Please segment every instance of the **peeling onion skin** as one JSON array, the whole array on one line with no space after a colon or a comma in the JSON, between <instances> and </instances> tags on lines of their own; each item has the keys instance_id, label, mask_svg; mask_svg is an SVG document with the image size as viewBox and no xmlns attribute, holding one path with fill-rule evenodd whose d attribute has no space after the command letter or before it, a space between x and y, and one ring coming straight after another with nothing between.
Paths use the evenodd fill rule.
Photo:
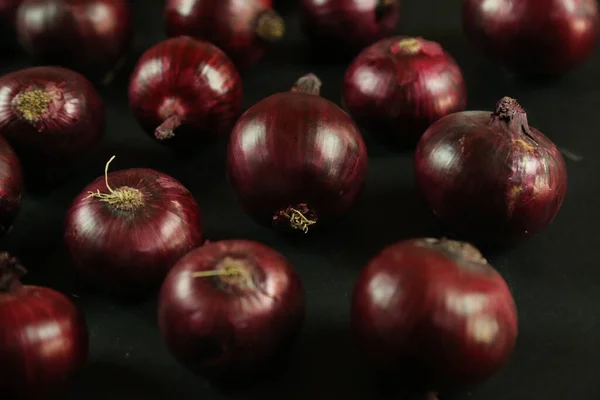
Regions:
<instances>
[{"instance_id":1,"label":"peeling onion skin","mask_svg":"<svg viewBox=\"0 0 600 400\"><path fill-rule=\"evenodd\" d=\"M513 71L525 75L556 75L563 74L579 66L590 57L596 49L600 32L600 19L597 0L498 0L496 9L489 9L485 0L463 0L462 21L463 29L472 43L484 53Z\"/></svg>"},{"instance_id":2,"label":"peeling onion skin","mask_svg":"<svg viewBox=\"0 0 600 400\"><path fill-rule=\"evenodd\" d=\"M129 101L133 114L146 132L160 143L173 146L194 144L223 135L228 135L240 112L242 101L242 81L237 69L228 57L217 47L207 42L187 37L177 37L161 42L145 52L139 61L131 77L129 88Z\"/></svg>"},{"instance_id":3,"label":"peeling onion skin","mask_svg":"<svg viewBox=\"0 0 600 400\"><path fill-rule=\"evenodd\" d=\"M60 67L32 67L7 74L0 78L0 134L6 138L18 155L25 173L28 188L34 190L45 190L63 182L72 172L74 168L84 162L97 150L105 134L106 114L102 99L91 83L82 74Z\"/></svg>"},{"instance_id":4,"label":"peeling onion skin","mask_svg":"<svg viewBox=\"0 0 600 400\"><path fill-rule=\"evenodd\" d=\"M4 236L11 228L20 210L24 190L25 190L20 162L15 152L5 139L0 136L0 237Z\"/></svg>"},{"instance_id":5,"label":"peeling onion skin","mask_svg":"<svg viewBox=\"0 0 600 400\"><path fill-rule=\"evenodd\" d=\"M261 59L269 46L270 42L280 40L284 33L284 24L282 19L272 8L271 0L247 0L243 1L233 0L167 0L164 15L167 36L172 37L187 35L213 43L227 54L239 69L251 67Z\"/></svg>"},{"instance_id":6,"label":"peeling onion skin","mask_svg":"<svg viewBox=\"0 0 600 400\"><path fill-rule=\"evenodd\" d=\"M438 43L419 38L397 36L384 39L363 50L347 69L344 80L343 99L346 108L357 123L371 133L392 144L409 144L414 146L420 137L431 124L446 115L465 110L467 102L467 89L461 70L455 61Z\"/></svg>"},{"instance_id":7,"label":"peeling onion skin","mask_svg":"<svg viewBox=\"0 0 600 400\"><path fill-rule=\"evenodd\" d=\"M18 281L23 271L13 278L8 277L5 269L0 274L0 358L2 362L0 366L0 392L5 399L34 400L45 398L61 398L70 381L86 362L88 355L88 330L83 313L64 295L52 289L44 287L23 285ZM0 256L0 263L4 264L2 268L6 268L6 263L18 262L3 252ZM16 279L12 284L9 279Z\"/></svg>"},{"instance_id":8,"label":"peeling onion skin","mask_svg":"<svg viewBox=\"0 0 600 400\"><path fill-rule=\"evenodd\" d=\"M212 242L190 252L176 264L165 279L159 296L158 317L159 327L169 351L180 363L192 371L218 381L243 380L272 370L295 342L305 320L305 295L301 280L288 260L272 248L257 242L245 240L227 240L218 242ZM249 274L253 287L248 286L241 280L216 276L206 277L193 277L194 273L227 268L226 259L243 269Z\"/></svg>"},{"instance_id":9,"label":"peeling onion skin","mask_svg":"<svg viewBox=\"0 0 600 400\"><path fill-rule=\"evenodd\" d=\"M510 290L503 278L490 266L477 249L467 243L441 239L424 238L399 242L386 248L371 260L360 274L353 292L351 312L352 329L363 357L383 376L392 377L397 384L399 377L404 377L407 386L422 390L451 390L462 389L483 382L493 375L507 362L514 348L518 332L518 319L516 307Z\"/></svg>"},{"instance_id":10,"label":"peeling onion skin","mask_svg":"<svg viewBox=\"0 0 600 400\"><path fill-rule=\"evenodd\" d=\"M19 41L24 49L31 55L41 59L47 64L59 65L76 70L95 82L108 83L117 71L131 47L133 39L132 19L128 2L123 0L24 0L19 8L17 18L17 29Z\"/></svg>"},{"instance_id":11,"label":"peeling onion skin","mask_svg":"<svg viewBox=\"0 0 600 400\"><path fill-rule=\"evenodd\" d=\"M401 0L300 0L300 16L303 30L314 45L323 48L341 50L347 52L355 52L391 34L395 30L399 17Z\"/></svg>"},{"instance_id":12,"label":"peeling onion skin","mask_svg":"<svg viewBox=\"0 0 600 400\"><path fill-rule=\"evenodd\" d=\"M344 215L357 201L364 187L368 168L368 158L366 146L359 130L350 117L334 103L319 96L320 82L316 76L309 74L300 78L292 90L275 94L262 100L247 110L238 120L231 134L227 154L228 177L241 205L248 214L264 225L276 225L284 230L297 229L306 232ZM309 225L295 224L290 216L300 213L310 221ZM300 82L309 82L307 91L297 88Z\"/></svg>"},{"instance_id":13,"label":"peeling onion skin","mask_svg":"<svg viewBox=\"0 0 600 400\"><path fill-rule=\"evenodd\" d=\"M430 208L447 230L458 237L487 245L504 245L534 234L549 225L559 211L567 192L567 172L563 157L553 142L536 129L528 125L526 113L515 100L507 97L498 102L496 112L476 111L467 111L446 116L431 126L421 139L415 151L415 173L417 185Z\"/></svg>"},{"instance_id":14,"label":"peeling onion skin","mask_svg":"<svg viewBox=\"0 0 600 400\"><path fill-rule=\"evenodd\" d=\"M165 174L149 169L135 168L108 173L109 186L114 190L127 187L141 191L143 204L133 209L124 209L90 196L90 192L108 193L104 177L99 177L85 188L73 201L67 213L65 229L65 239L74 267L85 281L102 290L124 297L142 296L159 285L175 262L192 249L202 244L202 221L200 208L193 196L180 182Z\"/></svg>"}]
</instances>

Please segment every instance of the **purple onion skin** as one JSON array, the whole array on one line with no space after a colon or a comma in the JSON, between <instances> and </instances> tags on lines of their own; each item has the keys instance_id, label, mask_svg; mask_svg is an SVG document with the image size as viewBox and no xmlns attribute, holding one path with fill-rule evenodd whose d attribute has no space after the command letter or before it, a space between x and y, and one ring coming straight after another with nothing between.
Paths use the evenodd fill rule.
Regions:
<instances>
[{"instance_id":1,"label":"purple onion skin","mask_svg":"<svg viewBox=\"0 0 600 400\"><path fill-rule=\"evenodd\" d=\"M143 194L143 204L133 210L120 208L96 198L89 197L90 192L108 193L104 177L99 177L84 189L74 200L67 213L65 239L73 264L84 280L101 289L125 297L139 296L160 285L161 281L176 261L192 249L202 244L202 220L199 206L190 192L180 183L172 177L150 169L127 169L108 174L108 182L113 190L125 187L137 189Z\"/></svg>"},{"instance_id":2,"label":"purple onion skin","mask_svg":"<svg viewBox=\"0 0 600 400\"><path fill-rule=\"evenodd\" d=\"M24 0L19 8L17 18L17 30L20 43L28 53L43 60L47 63L60 65L79 71L93 81L110 80L109 75L117 70L120 64L130 49L133 38L132 21L128 0Z\"/></svg>"},{"instance_id":3,"label":"purple onion skin","mask_svg":"<svg viewBox=\"0 0 600 400\"><path fill-rule=\"evenodd\" d=\"M105 133L106 115L102 100L92 84L82 75L73 71L59 67L33 67L10 73L0 77L0 134L6 138L18 155L23 167L29 188L47 188L62 182L77 165L85 161L99 146ZM39 102L39 98L28 98L35 93L46 97L46 101Z\"/></svg>"},{"instance_id":4,"label":"purple onion skin","mask_svg":"<svg viewBox=\"0 0 600 400\"><path fill-rule=\"evenodd\" d=\"M560 75L577 67L590 57L596 48L600 31L600 20L597 0L501 0L496 2L494 8L486 7L487 2L483 0L463 0L462 20L463 28L467 36L476 47L511 70L524 75Z\"/></svg>"},{"instance_id":5,"label":"purple onion skin","mask_svg":"<svg viewBox=\"0 0 600 400\"><path fill-rule=\"evenodd\" d=\"M230 137L227 160L229 179L243 208L258 221L267 224L277 223L289 227L288 220L279 219L283 212L291 207L302 211L310 219L323 222L339 217L348 211L356 202L363 189L368 169L368 159L366 146L358 129L349 116L335 104L319 96L318 89L316 94L294 91L278 93L260 101L245 112L237 122ZM311 74L298 80L309 79L318 79Z\"/></svg>"},{"instance_id":6,"label":"purple onion skin","mask_svg":"<svg viewBox=\"0 0 600 400\"><path fill-rule=\"evenodd\" d=\"M213 43L225 52L239 68L247 68L253 66L262 58L269 46L269 42L279 40L283 34L284 28L283 20L272 9L271 0L247 0L243 1L231 0L167 0L164 15L167 36L172 37L186 35L205 40Z\"/></svg>"},{"instance_id":7,"label":"purple onion skin","mask_svg":"<svg viewBox=\"0 0 600 400\"><path fill-rule=\"evenodd\" d=\"M415 144L428 127L443 116L465 110L467 101L467 91L461 70L452 57L437 43L418 38L398 36L384 39L368 47L360 53L347 70L344 78L343 95L344 105L357 123L362 127L387 142L397 144Z\"/></svg>"},{"instance_id":8,"label":"purple onion skin","mask_svg":"<svg viewBox=\"0 0 600 400\"><path fill-rule=\"evenodd\" d=\"M188 146L192 143L198 143L205 139L228 134L240 112L242 100L242 84L240 75L231 60L217 47L207 42L186 37L178 37L163 41L145 52L139 61L131 77L129 88L129 100L132 111L145 131L162 144Z\"/></svg>"},{"instance_id":9,"label":"purple onion skin","mask_svg":"<svg viewBox=\"0 0 600 400\"><path fill-rule=\"evenodd\" d=\"M50 288L22 285L19 281L21 272L16 276L10 277L13 273L5 263L12 261L5 252L0 257L3 264L0 268L0 358L2 362L0 366L0 391L3 399L33 400L61 398L71 379L86 363L88 355L88 331L84 315L66 296Z\"/></svg>"},{"instance_id":10,"label":"purple onion skin","mask_svg":"<svg viewBox=\"0 0 600 400\"><path fill-rule=\"evenodd\" d=\"M415 152L415 165L416 181L425 200L436 216L449 231L459 237L486 244L507 244L531 235L544 228L553 220L562 205L567 189L567 170L562 156L554 144L538 130L528 125L526 113L513 99L504 98L498 104L495 112L469 111L453 114L443 118L430 127L420 140Z\"/></svg>"},{"instance_id":11,"label":"purple onion skin","mask_svg":"<svg viewBox=\"0 0 600 400\"><path fill-rule=\"evenodd\" d=\"M271 248L260 243L244 240L227 240L207 244L189 253L176 264L165 279L159 296L158 317L159 327L169 351L183 365L194 372L216 380L244 380L244 376L252 376L272 368L272 363L292 346L303 324L305 316L305 295L301 280L287 259ZM249 287L242 281L233 281L220 277L193 277L194 273L225 268L225 258L230 258L248 273L255 287Z\"/></svg>"},{"instance_id":12,"label":"purple onion skin","mask_svg":"<svg viewBox=\"0 0 600 400\"><path fill-rule=\"evenodd\" d=\"M508 360L514 349L518 332L518 318L515 303L509 288L503 278L488 264L479 251L469 244L445 239L419 238L393 244L371 259L357 280L352 297L351 316L352 329L362 355L378 374L380 378L391 379L396 385L416 390L437 390L448 391L466 388L483 382L495 374Z\"/></svg>"},{"instance_id":13,"label":"purple onion skin","mask_svg":"<svg viewBox=\"0 0 600 400\"><path fill-rule=\"evenodd\" d=\"M355 52L391 34L398 23L401 0L300 0L300 14L303 30L314 45L324 48L330 48L347 52Z\"/></svg>"},{"instance_id":14,"label":"purple onion skin","mask_svg":"<svg viewBox=\"0 0 600 400\"><path fill-rule=\"evenodd\" d=\"M20 210L23 193L25 189L24 186L20 162L15 152L5 139L0 136L0 237L4 236L12 226Z\"/></svg>"}]
</instances>

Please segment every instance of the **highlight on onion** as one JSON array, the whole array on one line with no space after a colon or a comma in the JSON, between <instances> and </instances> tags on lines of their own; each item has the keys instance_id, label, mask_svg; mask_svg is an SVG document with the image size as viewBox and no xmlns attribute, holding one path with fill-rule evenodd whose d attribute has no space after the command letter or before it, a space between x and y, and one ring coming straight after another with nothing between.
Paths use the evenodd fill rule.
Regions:
<instances>
[{"instance_id":1,"label":"highlight on onion","mask_svg":"<svg viewBox=\"0 0 600 400\"><path fill-rule=\"evenodd\" d=\"M426 202L443 225L454 235L487 244L505 244L533 234L546 227L558 213L567 192L567 170L562 156L554 143L538 130L530 126L524 109L513 98L505 97L497 103L495 112L479 111L467 111L446 116L431 126L422 137L416 148L414 161L416 181Z\"/></svg>"},{"instance_id":2,"label":"highlight on onion","mask_svg":"<svg viewBox=\"0 0 600 400\"><path fill-rule=\"evenodd\" d=\"M463 0L462 21L463 28L467 36L476 47L511 70L521 74L532 75L555 75L562 74L579 66L590 57L596 49L600 32L600 20L597 0L555 0L551 1L521 0L517 2L510 0L502 0L491 2L484 0Z\"/></svg>"},{"instance_id":3,"label":"highlight on onion","mask_svg":"<svg viewBox=\"0 0 600 400\"><path fill-rule=\"evenodd\" d=\"M298 230L306 233L310 229L345 214L356 202L363 189L368 167L368 159L366 147L359 130L349 116L335 104L319 96L321 81L312 73L300 78L290 91L275 94L255 104L240 117L232 131L227 152L227 163L229 180L242 207L259 222L275 225L287 230Z\"/></svg>"},{"instance_id":4,"label":"highlight on onion","mask_svg":"<svg viewBox=\"0 0 600 400\"><path fill-rule=\"evenodd\" d=\"M19 42L28 53L48 63L64 66L78 71L95 81L110 82L122 64L131 47L133 36L132 21L128 1L120 0L23 0L17 15L17 29Z\"/></svg>"},{"instance_id":5,"label":"highlight on onion","mask_svg":"<svg viewBox=\"0 0 600 400\"><path fill-rule=\"evenodd\" d=\"M29 188L36 189L51 187L63 181L75 167L86 160L99 146L105 133L106 114L102 100L92 84L83 76L76 72L59 67L33 67L10 73L0 77L0 135L7 139L18 155L23 167Z\"/></svg>"},{"instance_id":6,"label":"highlight on onion","mask_svg":"<svg viewBox=\"0 0 600 400\"><path fill-rule=\"evenodd\" d=\"M453 58L437 43L418 37L397 36L384 39L366 48L359 54L346 71L344 79L343 96L344 105L352 117L360 126L390 143L397 144L415 144L429 126L443 116L464 110L467 103L467 91L461 70Z\"/></svg>"},{"instance_id":7,"label":"highlight on onion","mask_svg":"<svg viewBox=\"0 0 600 400\"><path fill-rule=\"evenodd\" d=\"M391 377L397 386L425 391L441 391L461 389L481 383L496 373L508 360L515 346L518 330L517 310L510 290L502 276L490 266L477 249L468 243L445 239L419 238L396 243L388 247L371 259L357 280L352 299L351 316L352 329L362 355L380 376Z\"/></svg>"},{"instance_id":8,"label":"highlight on onion","mask_svg":"<svg viewBox=\"0 0 600 400\"><path fill-rule=\"evenodd\" d=\"M170 352L182 365L194 372L219 381L241 380L268 371L278 364L293 344L303 324L305 311L305 295L301 280L287 259L273 249L261 243L245 240L224 240L203 245L184 256L171 270L163 283L159 298L158 313L159 328Z\"/></svg>"},{"instance_id":9,"label":"highlight on onion","mask_svg":"<svg viewBox=\"0 0 600 400\"><path fill-rule=\"evenodd\" d=\"M44 398L61 398L71 379L86 364L88 353L88 329L83 314L66 296L50 288L21 284L21 278L26 272L17 259L6 253L0 253L0 357L2 361L0 379L0 392L5 399L37 400Z\"/></svg>"},{"instance_id":10,"label":"highlight on onion","mask_svg":"<svg viewBox=\"0 0 600 400\"><path fill-rule=\"evenodd\" d=\"M401 1L397 0L300 0L300 14L303 32L309 37L313 45L348 52L357 51L391 34L396 27L398 21Z\"/></svg>"},{"instance_id":11,"label":"highlight on onion","mask_svg":"<svg viewBox=\"0 0 600 400\"><path fill-rule=\"evenodd\" d=\"M260 60L271 43L279 40L283 37L285 29L284 21L272 7L271 0L167 0L164 15L167 36L172 37L186 35L212 42L227 54L239 68L246 68L252 66Z\"/></svg>"},{"instance_id":12,"label":"highlight on onion","mask_svg":"<svg viewBox=\"0 0 600 400\"><path fill-rule=\"evenodd\" d=\"M24 189L25 191L22 175L21 164L15 152L5 139L0 136L0 237L4 236L11 228L20 210Z\"/></svg>"},{"instance_id":13,"label":"highlight on onion","mask_svg":"<svg viewBox=\"0 0 600 400\"><path fill-rule=\"evenodd\" d=\"M159 285L175 262L190 250L202 244L202 222L200 209L192 194L179 182L166 174L151 169L139 168L127 169L108 173L108 168L113 156L106 165L105 175L96 179L77 195L68 210L65 229L65 241L73 263L80 276L93 286L121 296L130 297L142 295Z\"/></svg>"},{"instance_id":14,"label":"highlight on onion","mask_svg":"<svg viewBox=\"0 0 600 400\"><path fill-rule=\"evenodd\" d=\"M228 57L217 47L205 41L182 36L163 41L146 51L139 60L131 77L129 88L129 104L135 116L145 131L160 143L169 145L189 147L211 138L228 134L240 112L242 100L242 81L237 69Z\"/></svg>"}]
</instances>

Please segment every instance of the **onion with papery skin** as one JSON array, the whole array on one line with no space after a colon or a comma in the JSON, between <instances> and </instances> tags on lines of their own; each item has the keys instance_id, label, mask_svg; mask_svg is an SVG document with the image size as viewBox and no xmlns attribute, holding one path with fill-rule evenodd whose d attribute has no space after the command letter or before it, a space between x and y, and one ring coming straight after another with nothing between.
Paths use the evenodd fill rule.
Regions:
<instances>
[{"instance_id":1,"label":"onion with papery skin","mask_svg":"<svg viewBox=\"0 0 600 400\"><path fill-rule=\"evenodd\" d=\"M99 288L126 297L142 295L149 290L159 286L162 280L176 261L192 249L202 244L202 223L200 209L192 194L179 182L170 176L150 169L136 168L108 173L108 167L114 156L106 165L105 176L98 178L86 187L74 200L67 213L65 232L65 241L75 268L86 281Z\"/></svg>"},{"instance_id":2,"label":"onion with papery skin","mask_svg":"<svg viewBox=\"0 0 600 400\"><path fill-rule=\"evenodd\" d=\"M426 202L443 225L456 236L487 244L505 244L535 233L548 225L558 213L566 194L567 186L567 170L562 156L552 141L528 124L526 112L514 99L506 97L498 102L494 112L478 111L468 111L449 115L441 119L430 127L418 143L414 157L416 180Z\"/></svg>"},{"instance_id":3,"label":"onion with papery skin","mask_svg":"<svg viewBox=\"0 0 600 400\"><path fill-rule=\"evenodd\" d=\"M93 151L98 148L105 133L106 116L102 100L92 84L83 76L73 71L58 67L33 67L10 73L0 77L0 134L6 138L19 156L30 188L37 188L51 186L64 180L78 164L89 158Z\"/></svg>"},{"instance_id":4,"label":"onion with papery skin","mask_svg":"<svg viewBox=\"0 0 600 400\"><path fill-rule=\"evenodd\" d=\"M20 210L24 187L20 162L15 152L5 139L0 136L0 237L4 236L7 231L11 228Z\"/></svg>"},{"instance_id":5,"label":"onion with papery skin","mask_svg":"<svg viewBox=\"0 0 600 400\"><path fill-rule=\"evenodd\" d=\"M253 65L260 60L267 49L270 42L278 41L282 38L285 28L283 19L272 9L271 0L167 0L164 14L167 36L172 37L186 35L212 42L227 54L239 68L245 68Z\"/></svg>"},{"instance_id":6,"label":"onion with papery skin","mask_svg":"<svg viewBox=\"0 0 600 400\"><path fill-rule=\"evenodd\" d=\"M416 38L398 36L381 40L362 51L347 70L344 79L343 96L344 104L350 114L359 125L388 142L406 144L414 144L431 124L445 115L465 110L467 100L467 91L461 70L454 60L438 43Z\"/></svg>"},{"instance_id":7,"label":"onion with papery skin","mask_svg":"<svg viewBox=\"0 0 600 400\"><path fill-rule=\"evenodd\" d=\"M545 75L561 74L577 67L590 57L596 48L600 31L600 19L597 0L498 0L490 7L491 2L484 0L463 0L462 20L463 28L467 36L476 47L511 70L524 74Z\"/></svg>"},{"instance_id":8,"label":"onion with papery skin","mask_svg":"<svg viewBox=\"0 0 600 400\"><path fill-rule=\"evenodd\" d=\"M366 147L359 130L349 116L335 104L319 96L321 83L316 76L309 74L299 79L291 91L278 93L260 101L245 112L237 122L230 137L227 156L228 176L242 206L248 213L261 222L306 232L319 221L326 221L345 214L356 202L364 185L368 167L368 159Z\"/></svg>"},{"instance_id":9,"label":"onion with papery skin","mask_svg":"<svg viewBox=\"0 0 600 400\"><path fill-rule=\"evenodd\" d=\"M445 239L424 238L400 242L386 248L371 260L358 278L352 298L351 317L353 331L362 354L380 375L392 377L397 386L423 390L452 390L480 383L489 378L506 363L514 348L517 336L518 324L517 310L509 288L499 273L491 267L476 248L469 244Z\"/></svg>"},{"instance_id":10,"label":"onion with papery skin","mask_svg":"<svg viewBox=\"0 0 600 400\"><path fill-rule=\"evenodd\" d=\"M84 316L76 306L64 295L52 289L43 287L23 285L20 280L26 271L15 258L5 253L0 253L0 392L3 399L36 400L50 398L61 398L71 379L85 364L88 354L88 331Z\"/></svg>"},{"instance_id":11,"label":"onion with papery skin","mask_svg":"<svg viewBox=\"0 0 600 400\"><path fill-rule=\"evenodd\" d=\"M132 21L128 1L120 0L24 0L19 8L17 18L17 30L20 43L28 53L49 63L64 66L78 71L95 81L110 82L123 62L131 47L133 36Z\"/></svg>"},{"instance_id":12,"label":"onion with papery skin","mask_svg":"<svg viewBox=\"0 0 600 400\"><path fill-rule=\"evenodd\" d=\"M132 75L129 87L129 102L134 115L146 132L161 143L173 145L181 144L185 146L229 133L240 112L242 100L242 84L240 75L230 59L218 48L207 42L186 37L179 37L163 41L145 52L139 61Z\"/></svg>"},{"instance_id":13,"label":"onion with papery skin","mask_svg":"<svg viewBox=\"0 0 600 400\"><path fill-rule=\"evenodd\" d=\"M399 17L401 0L300 0L300 15L303 29L306 35L310 38L313 45L343 51L357 51L391 34L396 27Z\"/></svg>"},{"instance_id":14,"label":"onion with papery skin","mask_svg":"<svg viewBox=\"0 0 600 400\"><path fill-rule=\"evenodd\" d=\"M159 298L158 315L159 328L170 352L178 361L192 371L220 380L240 380L272 368L273 364L292 346L303 324L305 311L305 295L301 280L287 259L270 247L253 241L241 240L226 240L207 244L189 253L174 266L163 283Z\"/></svg>"}]
</instances>

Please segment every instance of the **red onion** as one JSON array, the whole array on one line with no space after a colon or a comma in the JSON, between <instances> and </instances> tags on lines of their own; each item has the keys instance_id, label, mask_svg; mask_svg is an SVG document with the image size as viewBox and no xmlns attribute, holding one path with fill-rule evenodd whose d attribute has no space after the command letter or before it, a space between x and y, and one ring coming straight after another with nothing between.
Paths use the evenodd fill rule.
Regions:
<instances>
[{"instance_id":1,"label":"red onion","mask_svg":"<svg viewBox=\"0 0 600 400\"><path fill-rule=\"evenodd\" d=\"M396 27L399 18L400 0L300 0L300 13L303 29L314 44L326 47L333 47L337 50L348 50L352 51L359 50L391 34Z\"/></svg>"},{"instance_id":2,"label":"red onion","mask_svg":"<svg viewBox=\"0 0 600 400\"><path fill-rule=\"evenodd\" d=\"M344 104L354 119L360 126L393 142L415 142L433 122L448 114L464 110L467 102L467 91L460 68L449 54L437 43L418 38L402 37L392 37L380 41L363 50L348 68L345 75L343 93Z\"/></svg>"},{"instance_id":3,"label":"red onion","mask_svg":"<svg viewBox=\"0 0 600 400\"><path fill-rule=\"evenodd\" d=\"M178 361L194 372L204 374L213 379L240 379L246 375L272 367L272 363L293 344L303 324L305 309L305 299L303 287L300 279L287 259L271 248L260 243L244 240L227 240L218 242L212 242L192 251L179 261L169 273L163 284L159 297L158 318L160 330L169 350Z\"/></svg>"},{"instance_id":4,"label":"red onion","mask_svg":"<svg viewBox=\"0 0 600 400\"><path fill-rule=\"evenodd\" d=\"M244 113L237 122L231 134L228 150L228 175L231 183L243 208L259 221L305 232L318 221L325 221L346 213L356 201L364 185L368 167L367 151L360 132L350 117L335 104L319 96L321 83L316 76L309 74L299 79L291 91L279 93L262 100Z\"/></svg>"},{"instance_id":5,"label":"red onion","mask_svg":"<svg viewBox=\"0 0 600 400\"><path fill-rule=\"evenodd\" d=\"M385 249L370 261L359 277L353 293L351 315L352 327L362 353L375 369L385 375L391 373L399 386L399 378L416 388L445 390L461 388L484 381L495 373L508 359L516 343L518 321L516 308L509 288L501 276L490 266L477 249L469 244L450 240L425 238L399 242Z\"/></svg>"},{"instance_id":6,"label":"red onion","mask_svg":"<svg viewBox=\"0 0 600 400\"><path fill-rule=\"evenodd\" d=\"M228 134L240 112L242 99L242 84L240 75L230 59L220 50L210 43L186 37L178 37L161 42L145 52L139 61L132 75L129 87L129 100L133 113L147 133L162 143L169 144L182 143L187 146L192 142L199 141L213 135L223 135Z\"/></svg>"},{"instance_id":7,"label":"red onion","mask_svg":"<svg viewBox=\"0 0 600 400\"><path fill-rule=\"evenodd\" d=\"M99 146L105 132L105 112L102 100L90 82L78 73L58 67L33 67L7 74L0 78L0 134L6 138L18 154L27 176L37 183L52 184L60 180L80 162L88 158L92 151Z\"/></svg>"},{"instance_id":8,"label":"red onion","mask_svg":"<svg viewBox=\"0 0 600 400\"><path fill-rule=\"evenodd\" d=\"M0 390L3 399L39 400L61 395L68 385L70 378L84 366L88 355L88 335L86 323L83 314L62 294L49 288L22 285L20 279L26 272L16 259L3 252L0 256L0 357L1 361Z\"/></svg>"},{"instance_id":9,"label":"red onion","mask_svg":"<svg viewBox=\"0 0 600 400\"><path fill-rule=\"evenodd\" d=\"M464 0L462 18L463 28L470 40L481 50L510 69L520 73L544 75L564 73L578 66L591 56L596 47L600 30L600 24L597 0L555 0L549 1L527 0L500 0L492 2L484 0Z\"/></svg>"},{"instance_id":10,"label":"red onion","mask_svg":"<svg viewBox=\"0 0 600 400\"><path fill-rule=\"evenodd\" d=\"M128 1L120 0L24 0L19 8L17 18L17 30L20 43L28 53L49 63L65 66L82 73L94 80L103 80L105 84L112 80L114 74L121 66L127 53L130 49L133 36L132 23Z\"/></svg>"},{"instance_id":11,"label":"red onion","mask_svg":"<svg viewBox=\"0 0 600 400\"><path fill-rule=\"evenodd\" d=\"M283 20L272 8L271 0L167 0L165 10L165 18L166 32L169 37L186 35L212 42L226 53L234 62L240 68L248 67L258 62L265 52L269 44L282 38L285 28Z\"/></svg>"},{"instance_id":12,"label":"red onion","mask_svg":"<svg viewBox=\"0 0 600 400\"><path fill-rule=\"evenodd\" d=\"M20 210L22 197L24 189L21 166L20 162L11 146L0 136L0 237L4 235L12 226L15 219Z\"/></svg>"},{"instance_id":13,"label":"red onion","mask_svg":"<svg viewBox=\"0 0 600 400\"><path fill-rule=\"evenodd\" d=\"M415 166L416 180L426 201L437 217L453 234L479 242L495 243L510 242L535 233L549 224L559 211L567 191L567 172L563 158L556 146L543 134L528 124L526 113L514 99L506 97L498 102L494 112L478 111L461 112L444 117L430 127L420 140L415 152Z\"/></svg>"},{"instance_id":14,"label":"red onion","mask_svg":"<svg viewBox=\"0 0 600 400\"><path fill-rule=\"evenodd\" d=\"M137 168L108 173L108 167L114 156L106 165L105 176L98 178L86 187L74 200L67 213L65 239L75 267L84 279L96 286L120 295L136 296L158 285L175 262L186 253L202 243L202 221L199 207L193 196L180 182L169 176L153 170Z\"/></svg>"}]
</instances>

